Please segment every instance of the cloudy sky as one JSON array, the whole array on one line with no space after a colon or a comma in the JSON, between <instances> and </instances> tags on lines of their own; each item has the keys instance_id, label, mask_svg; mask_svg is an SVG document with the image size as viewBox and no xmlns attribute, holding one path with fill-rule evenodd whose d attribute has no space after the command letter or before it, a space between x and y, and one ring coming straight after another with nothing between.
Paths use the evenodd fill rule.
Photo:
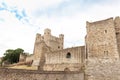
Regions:
<instances>
[{"instance_id":1,"label":"cloudy sky","mask_svg":"<svg viewBox=\"0 0 120 80\"><path fill-rule=\"evenodd\" d=\"M96 21L104 19L111 17L120 16L120 0L0 0L0 56L2 56L6 49L12 49L20 48L24 49L26 53L27 52L32 53L33 51L34 44L35 38L36 33L40 33L43 34L43 30L46 28L50 28L52 30L52 34L56 36L57 36L62 33L63 34L65 35L65 47L72 47L77 46L84 45L84 38L86 34L86 21L93 22L91 21Z\"/></svg>"}]
</instances>

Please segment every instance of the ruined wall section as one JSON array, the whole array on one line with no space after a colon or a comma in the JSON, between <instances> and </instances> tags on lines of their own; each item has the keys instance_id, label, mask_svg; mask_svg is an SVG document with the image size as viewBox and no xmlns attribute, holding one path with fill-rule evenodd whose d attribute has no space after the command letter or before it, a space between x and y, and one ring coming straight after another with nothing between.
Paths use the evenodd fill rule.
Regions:
<instances>
[{"instance_id":1,"label":"ruined wall section","mask_svg":"<svg viewBox=\"0 0 120 80\"><path fill-rule=\"evenodd\" d=\"M27 56L23 54L21 54L20 53L19 62L25 62L26 60L26 58Z\"/></svg>"},{"instance_id":2,"label":"ruined wall section","mask_svg":"<svg viewBox=\"0 0 120 80\"><path fill-rule=\"evenodd\" d=\"M44 71L40 72L39 70L35 71L36 70L23 70L9 69L0 69L0 79L3 80L84 80L84 73L82 72L61 72L63 71L59 72L58 71L56 72L49 71L49 72Z\"/></svg>"},{"instance_id":3,"label":"ruined wall section","mask_svg":"<svg viewBox=\"0 0 120 80\"><path fill-rule=\"evenodd\" d=\"M76 71L80 70L83 65L85 50L85 46L81 46L79 47L69 48L62 50L60 50L48 53L45 54L46 60L45 67L44 65L44 70L53 71L64 71L65 68L68 68L72 71Z\"/></svg>"},{"instance_id":4,"label":"ruined wall section","mask_svg":"<svg viewBox=\"0 0 120 80\"><path fill-rule=\"evenodd\" d=\"M119 55L120 58L120 17L116 17L114 21L115 28L116 34L117 44Z\"/></svg>"},{"instance_id":5,"label":"ruined wall section","mask_svg":"<svg viewBox=\"0 0 120 80\"><path fill-rule=\"evenodd\" d=\"M33 61L34 57L34 55L32 53L30 56L29 54L26 58L26 62Z\"/></svg>"},{"instance_id":6,"label":"ruined wall section","mask_svg":"<svg viewBox=\"0 0 120 80\"><path fill-rule=\"evenodd\" d=\"M96 58L101 59L108 59L115 60L119 58L118 53L116 38L114 24L113 18L110 18L105 20L89 23L88 21L87 24L87 36L86 40L87 42L86 41L87 45L87 51L89 60L92 59Z\"/></svg>"}]
</instances>

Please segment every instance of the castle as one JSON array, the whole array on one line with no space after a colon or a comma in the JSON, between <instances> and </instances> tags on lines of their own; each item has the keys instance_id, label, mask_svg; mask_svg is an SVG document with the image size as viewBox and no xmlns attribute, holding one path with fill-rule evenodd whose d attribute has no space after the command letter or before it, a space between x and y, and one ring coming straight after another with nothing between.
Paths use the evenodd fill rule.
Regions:
<instances>
[{"instance_id":1,"label":"castle","mask_svg":"<svg viewBox=\"0 0 120 80\"><path fill-rule=\"evenodd\" d=\"M24 61L22 59L26 60L26 62L32 60L33 60L32 66L36 66L39 67L37 66L41 67L39 68L40 70L51 71L62 71L66 70L75 71L79 71L83 65L85 50L85 46L81 46L69 48L64 49L64 35L62 34L59 35L59 37L52 36L51 31L51 30L47 28L47 29L44 30L44 34L43 36L40 34L36 34L36 38L35 42L34 51L33 55L29 56L24 59L22 55L20 57L20 61Z\"/></svg>"},{"instance_id":2,"label":"castle","mask_svg":"<svg viewBox=\"0 0 120 80\"><path fill-rule=\"evenodd\" d=\"M46 71L83 71L84 73L84 80L120 80L120 76L119 78L120 73L119 68L120 70L119 56L120 58L120 17L116 17L115 19L111 18L99 21L93 22L86 22L87 35L85 37L85 46L80 46L68 48L64 49L64 35L62 34L59 35L59 37L52 36L51 31L51 30L47 28L47 29L44 30L44 35L38 34L37 33L36 38L34 46L34 50L33 55L26 57L25 58L22 54L20 57L20 61L33 61L32 64L32 66L37 66L39 70Z\"/></svg>"}]
</instances>

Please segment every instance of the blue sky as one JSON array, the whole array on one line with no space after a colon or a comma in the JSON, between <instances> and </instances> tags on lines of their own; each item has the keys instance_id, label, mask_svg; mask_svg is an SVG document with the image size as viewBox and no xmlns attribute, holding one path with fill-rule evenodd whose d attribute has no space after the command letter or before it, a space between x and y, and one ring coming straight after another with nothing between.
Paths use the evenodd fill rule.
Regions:
<instances>
[{"instance_id":1,"label":"blue sky","mask_svg":"<svg viewBox=\"0 0 120 80\"><path fill-rule=\"evenodd\" d=\"M111 17L120 16L120 0L0 0L0 37L1 35L0 42L0 56L2 56L5 51L5 50L10 49L22 48L26 51L25 52L33 53L34 43L36 33L41 33L42 35L45 28L49 28L52 30L52 34L56 36L57 36L62 33L63 34L65 35L65 47L72 47L77 46L84 45L84 38L86 34L86 21L91 21L89 22L105 19Z\"/></svg>"}]
</instances>

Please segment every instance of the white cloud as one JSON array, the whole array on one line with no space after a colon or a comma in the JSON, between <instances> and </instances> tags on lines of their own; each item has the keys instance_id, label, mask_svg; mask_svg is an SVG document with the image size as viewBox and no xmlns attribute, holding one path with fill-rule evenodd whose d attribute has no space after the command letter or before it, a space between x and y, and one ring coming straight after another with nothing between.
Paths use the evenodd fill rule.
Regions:
<instances>
[{"instance_id":1,"label":"white cloud","mask_svg":"<svg viewBox=\"0 0 120 80\"><path fill-rule=\"evenodd\" d=\"M120 4L114 4L110 5L112 4L102 5L103 4L99 5L95 5L91 7L88 11L85 12L87 13L83 12L87 15L89 21L93 21L105 19L111 17L120 16L120 12L118 11L120 8Z\"/></svg>"},{"instance_id":2,"label":"white cloud","mask_svg":"<svg viewBox=\"0 0 120 80\"><path fill-rule=\"evenodd\" d=\"M0 55L1 55L6 51L4 50L11 49L22 48L26 50L24 51L31 52L33 51L33 47L35 34L35 28L32 27L25 24L21 24L23 23L21 22L16 18L15 19L14 15L7 11L2 11L4 12L0 13L1 16L4 20L5 18L4 23L3 21L0 25L0 37L1 35L0 41L0 45L1 43L0 48Z\"/></svg>"},{"instance_id":3,"label":"white cloud","mask_svg":"<svg viewBox=\"0 0 120 80\"><path fill-rule=\"evenodd\" d=\"M5 2L7 2L5 3L9 6L14 6L18 8L19 10L22 9L20 10L25 9L28 15L32 17L31 15L34 13L32 12L38 9L43 9L50 6L56 5L64 1L67 1L65 0L8 0L10 1L6 0L2 0Z\"/></svg>"}]
</instances>

